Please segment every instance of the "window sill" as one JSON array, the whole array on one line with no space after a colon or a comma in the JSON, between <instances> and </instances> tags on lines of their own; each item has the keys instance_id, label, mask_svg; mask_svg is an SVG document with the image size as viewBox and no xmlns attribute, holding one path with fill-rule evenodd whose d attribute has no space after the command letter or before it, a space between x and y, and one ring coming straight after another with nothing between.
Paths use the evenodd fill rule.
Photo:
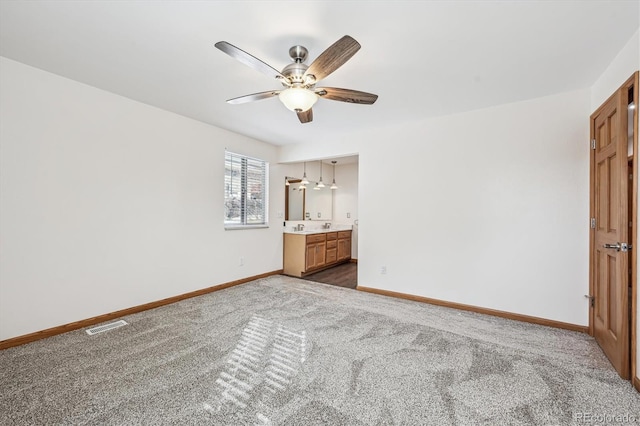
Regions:
<instances>
[{"instance_id":1,"label":"window sill","mask_svg":"<svg viewBox=\"0 0 640 426\"><path fill-rule=\"evenodd\" d=\"M257 224L255 225L225 225L225 230L239 230L252 229L269 228L269 224Z\"/></svg>"}]
</instances>

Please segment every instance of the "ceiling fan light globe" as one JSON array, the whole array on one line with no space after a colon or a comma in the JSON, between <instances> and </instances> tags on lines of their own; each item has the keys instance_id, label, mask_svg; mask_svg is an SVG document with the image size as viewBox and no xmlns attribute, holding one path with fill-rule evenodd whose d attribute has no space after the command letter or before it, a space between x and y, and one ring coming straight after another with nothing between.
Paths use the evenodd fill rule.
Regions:
<instances>
[{"instance_id":1,"label":"ceiling fan light globe","mask_svg":"<svg viewBox=\"0 0 640 426\"><path fill-rule=\"evenodd\" d=\"M285 105L285 107L294 112L303 112L311 109L318 99L318 95L307 89L296 87L291 87L280 92L279 97L280 101Z\"/></svg>"}]
</instances>

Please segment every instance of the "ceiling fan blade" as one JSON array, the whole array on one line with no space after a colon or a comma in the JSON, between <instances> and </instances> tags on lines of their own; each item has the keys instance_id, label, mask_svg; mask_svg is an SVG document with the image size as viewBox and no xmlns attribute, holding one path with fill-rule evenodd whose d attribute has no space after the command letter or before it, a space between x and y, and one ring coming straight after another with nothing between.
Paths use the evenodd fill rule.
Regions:
<instances>
[{"instance_id":1,"label":"ceiling fan blade","mask_svg":"<svg viewBox=\"0 0 640 426\"><path fill-rule=\"evenodd\" d=\"M273 91L268 91L256 93L235 98L230 99L225 102L233 104L239 104L251 102L269 98L276 96L281 92L272 90Z\"/></svg>"},{"instance_id":2,"label":"ceiling fan blade","mask_svg":"<svg viewBox=\"0 0 640 426\"><path fill-rule=\"evenodd\" d=\"M326 87L324 88L316 88L315 91L321 98L349 103L366 104L374 104L378 97L379 96L374 94L365 92L347 89Z\"/></svg>"},{"instance_id":3,"label":"ceiling fan blade","mask_svg":"<svg viewBox=\"0 0 640 426\"><path fill-rule=\"evenodd\" d=\"M313 75L316 82L326 77L337 69L350 59L361 47L357 41L347 34L332 45L316 58L306 71L305 76Z\"/></svg>"},{"instance_id":4,"label":"ceiling fan blade","mask_svg":"<svg viewBox=\"0 0 640 426\"><path fill-rule=\"evenodd\" d=\"M301 123L307 123L312 121L313 119L313 114L312 109L308 109L310 110L299 112L297 112L297 115Z\"/></svg>"},{"instance_id":5,"label":"ceiling fan blade","mask_svg":"<svg viewBox=\"0 0 640 426\"><path fill-rule=\"evenodd\" d=\"M282 75L279 71L257 58L233 45L225 41L220 41L215 44L215 47L246 65L271 77L286 80L286 77Z\"/></svg>"}]
</instances>

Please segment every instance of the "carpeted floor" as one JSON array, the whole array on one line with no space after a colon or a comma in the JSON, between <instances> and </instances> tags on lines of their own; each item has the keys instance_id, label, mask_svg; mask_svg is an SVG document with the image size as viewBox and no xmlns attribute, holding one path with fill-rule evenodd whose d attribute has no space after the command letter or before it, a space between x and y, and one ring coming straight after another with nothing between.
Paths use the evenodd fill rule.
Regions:
<instances>
[{"instance_id":1,"label":"carpeted floor","mask_svg":"<svg viewBox=\"0 0 640 426\"><path fill-rule=\"evenodd\" d=\"M124 318L128 326L91 336L80 330L0 352L0 423L21 425L96 424L341 425L534 425L612 424L623 416L640 420L640 396L629 383L619 378L593 340L586 335L370 294L282 276L275 276Z\"/></svg>"}]
</instances>

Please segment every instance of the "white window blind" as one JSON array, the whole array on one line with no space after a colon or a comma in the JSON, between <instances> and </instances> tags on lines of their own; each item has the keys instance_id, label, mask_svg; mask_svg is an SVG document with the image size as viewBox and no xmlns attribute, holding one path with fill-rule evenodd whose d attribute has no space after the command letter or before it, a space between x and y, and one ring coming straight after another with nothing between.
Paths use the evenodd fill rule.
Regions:
<instances>
[{"instance_id":1,"label":"white window blind","mask_svg":"<svg viewBox=\"0 0 640 426\"><path fill-rule=\"evenodd\" d=\"M268 176L269 164L265 161L226 151L225 156L225 228L229 229L268 226Z\"/></svg>"}]
</instances>

